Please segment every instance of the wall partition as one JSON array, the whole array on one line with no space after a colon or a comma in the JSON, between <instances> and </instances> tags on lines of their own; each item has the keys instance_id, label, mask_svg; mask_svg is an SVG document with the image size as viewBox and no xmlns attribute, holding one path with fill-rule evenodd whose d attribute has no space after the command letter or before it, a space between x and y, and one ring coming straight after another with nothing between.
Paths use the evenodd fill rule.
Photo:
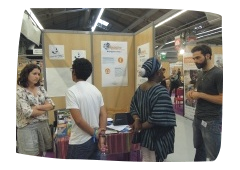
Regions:
<instances>
[{"instance_id":1,"label":"wall partition","mask_svg":"<svg viewBox=\"0 0 240 170\"><path fill-rule=\"evenodd\" d=\"M91 49L91 34L88 32L66 31L48 30L44 30L43 35L43 51L44 57L43 57L45 65L45 86L49 95L53 100L56 106L55 109L61 109L66 107L65 100L65 93L68 87L72 86L74 83L72 80L71 71L70 69L72 65L72 61L77 57L85 57L91 61L92 50ZM53 111L49 111L49 120L51 124L54 120L54 116ZM91 78L87 81L91 82Z\"/></svg>"},{"instance_id":2,"label":"wall partition","mask_svg":"<svg viewBox=\"0 0 240 170\"><path fill-rule=\"evenodd\" d=\"M136 88L136 78L138 70L137 68L141 65L139 58L143 58L145 59L153 56L154 52L154 28L152 23L136 33L112 33L94 32L70 31L48 30L43 30L43 58L45 69L44 77L45 81L45 87L49 95L53 100L56 106L55 109L61 109L66 107L65 100L65 91L75 83L72 80L71 72L70 68L74 59L83 57L89 59L93 65L93 72L91 76L87 81L95 85L102 93L109 117L116 112L125 112L129 111L130 102ZM53 111L49 111L50 125L54 120ZM141 60L142 63L145 60Z\"/></svg>"}]
</instances>

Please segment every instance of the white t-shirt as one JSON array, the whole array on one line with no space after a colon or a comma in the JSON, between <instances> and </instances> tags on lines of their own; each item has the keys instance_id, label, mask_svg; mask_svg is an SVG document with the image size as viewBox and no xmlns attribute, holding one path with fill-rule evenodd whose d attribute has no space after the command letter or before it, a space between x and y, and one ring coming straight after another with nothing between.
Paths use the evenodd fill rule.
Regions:
<instances>
[{"instance_id":1,"label":"white t-shirt","mask_svg":"<svg viewBox=\"0 0 240 170\"><path fill-rule=\"evenodd\" d=\"M98 128L99 126L99 121L100 107L104 105L104 103L102 95L100 91L93 85L86 81L79 81L74 85L67 90L66 95L66 109L79 109L81 113L83 118L90 126L94 128L94 127ZM85 132L76 125L74 120L72 118L72 125L71 134L69 142L69 144L80 144L84 143L89 140L92 136Z\"/></svg>"}]
</instances>

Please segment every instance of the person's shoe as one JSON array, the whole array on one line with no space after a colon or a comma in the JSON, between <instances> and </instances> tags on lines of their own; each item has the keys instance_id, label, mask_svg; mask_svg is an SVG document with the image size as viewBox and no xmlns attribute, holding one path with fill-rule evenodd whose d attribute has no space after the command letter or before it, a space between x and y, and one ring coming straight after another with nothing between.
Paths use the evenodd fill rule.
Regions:
<instances>
[{"instance_id":1,"label":"person's shoe","mask_svg":"<svg viewBox=\"0 0 240 170\"><path fill-rule=\"evenodd\" d=\"M185 166L185 170L194 170L193 167L194 166Z\"/></svg>"}]
</instances>

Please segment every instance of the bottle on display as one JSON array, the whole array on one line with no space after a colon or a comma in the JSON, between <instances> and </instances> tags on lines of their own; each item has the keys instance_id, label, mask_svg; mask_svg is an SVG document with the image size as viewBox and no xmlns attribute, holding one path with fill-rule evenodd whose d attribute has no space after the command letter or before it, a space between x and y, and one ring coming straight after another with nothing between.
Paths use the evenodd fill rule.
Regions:
<instances>
[{"instance_id":1,"label":"bottle on display","mask_svg":"<svg viewBox=\"0 0 240 170\"><path fill-rule=\"evenodd\" d=\"M107 160L107 158L106 149L104 147L101 152L100 159L103 160Z\"/></svg>"}]
</instances>

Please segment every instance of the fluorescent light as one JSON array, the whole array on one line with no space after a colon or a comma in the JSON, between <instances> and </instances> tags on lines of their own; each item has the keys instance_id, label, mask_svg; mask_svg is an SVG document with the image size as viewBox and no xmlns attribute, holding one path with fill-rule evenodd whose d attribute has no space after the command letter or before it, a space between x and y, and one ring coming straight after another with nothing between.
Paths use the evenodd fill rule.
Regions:
<instances>
[{"instance_id":1,"label":"fluorescent light","mask_svg":"<svg viewBox=\"0 0 240 170\"><path fill-rule=\"evenodd\" d=\"M165 43L165 45L172 43L176 42L175 41L172 41Z\"/></svg>"},{"instance_id":2,"label":"fluorescent light","mask_svg":"<svg viewBox=\"0 0 240 170\"><path fill-rule=\"evenodd\" d=\"M26 10L31 17L31 18L36 25L42 30L44 29L34 14L31 10L32 9L28 8Z\"/></svg>"},{"instance_id":3,"label":"fluorescent light","mask_svg":"<svg viewBox=\"0 0 240 170\"><path fill-rule=\"evenodd\" d=\"M188 10L183 10L181 11L166 19L155 26L155 28L160 26L161 25L162 25L167 22L176 17L187 11Z\"/></svg>"},{"instance_id":4,"label":"fluorescent light","mask_svg":"<svg viewBox=\"0 0 240 170\"><path fill-rule=\"evenodd\" d=\"M219 32L215 32L201 36L197 37L197 39L210 35L215 34L223 31L217 31Z\"/></svg>"},{"instance_id":5,"label":"fluorescent light","mask_svg":"<svg viewBox=\"0 0 240 170\"><path fill-rule=\"evenodd\" d=\"M240 27L240 25L239 25L235 27L233 27L226 29L223 30L224 32L227 31Z\"/></svg>"},{"instance_id":6,"label":"fluorescent light","mask_svg":"<svg viewBox=\"0 0 240 170\"><path fill-rule=\"evenodd\" d=\"M99 19L99 22L97 22L107 27L109 23L108 22L101 19Z\"/></svg>"},{"instance_id":7,"label":"fluorescent light","mask_svg":"<svg viewBox=\"0 0 240 170\"><path fill-rule=\"evenodd\" d=\"M6 45L8 43L4 43L6 42L0 40L0 44L1 43Z\"/></svg>"},{"instance_id":8,"label":"fluorescent light","mask_svg":"<svg viewBox=\"0 0 240 170\"><path fill-rule=\"evenodd\" d=\"M203 32L196 34L197 35L203 34L209 32L220 29L223 27L219 27L217 28Z\"/></svg>"},{"instance_id":9,"label":"fluorescent light","mask_svg":"<svg viewBox=\"0 0 240 170\"><path fill-rule=\"evenodd\" d=\"M165 23L178 16L187 11L187 9L184 9L179 12L168 18L161 22L156 25L155 24L155 28L159 27L159 26L164 24ZM198 0L185 7L186 8L193 8L198 6L204 3L206 0Z\"/></svg>"},{"instance_id":10,"label":"fluorescent light","mask_svg":"<svg viewBox=\"0 0 240 170\"><path fill-rule=\"evenodd\" d=\"M101 9L95 23L93 27L91 29L93 33L95 29L97 25L97 24L99 21L104 11L104 8L101 8Z\"/></svg>"},{"instance_id":11,"label":"fluorescent light","mask_svg":"<svg viewBox=\"0 0 240 170\"><path fill-rule=\"evenodd\" d=\"M238 44L240 44L240 42L234 42L236 43L232 43L226 44L226 46Z\"/></svg>"}]
</instances>

